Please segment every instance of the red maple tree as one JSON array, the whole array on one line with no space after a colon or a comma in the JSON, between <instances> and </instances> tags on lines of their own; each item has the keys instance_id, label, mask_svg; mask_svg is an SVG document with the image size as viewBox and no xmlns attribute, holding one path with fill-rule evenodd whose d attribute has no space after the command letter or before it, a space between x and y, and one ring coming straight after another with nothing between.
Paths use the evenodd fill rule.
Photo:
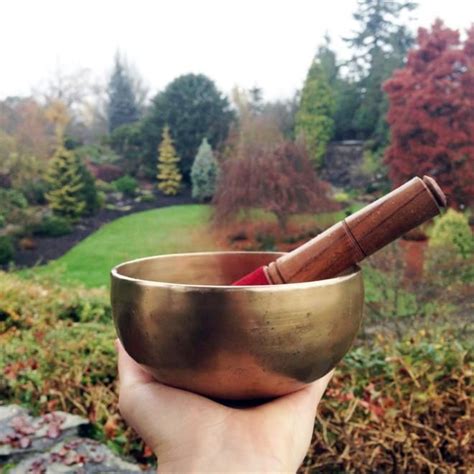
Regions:
<instances>
[{"instance_id":1,"label":"red maple tree","mask_svg":"<svg viewBox=\"0 0 474 474\"><path fill-rule=\"evenodd\" d=\"M474 201L474 25L469 29L465 41L461 42L459 32L445 27L441 20L437 20L430 31L421 27L418 32L417 45L409 54L405 67L396 71L383 87L388 95L389 107L387 118L391 131L391 144L386 151L385 160L389 167L389 176L395 187L415 175L427 174L435 177L448 196L450 204L456 207L470 206Z\"/></svg>"},{"instance_id":2,"label":"red maple tree","mask_svg":"<svg viewBox=\"0 0 474 474\"><path fill-rule=\"evenodd\" d=\"M330 190L330 185L318 178L308 157L306 150L303 145L290 142L276 143L273 148L266 148L254 149L252 153L247 156L238 156L227 159L223 165L217 191L214 197L215 211L215 219L217 223L224 224L243 211L258 208L267 210L276 216L281 229L285 231L288 219L292 214L303 213L314 213L338 209L337 204L328 197Z\"/></svg>"}]
</instances>

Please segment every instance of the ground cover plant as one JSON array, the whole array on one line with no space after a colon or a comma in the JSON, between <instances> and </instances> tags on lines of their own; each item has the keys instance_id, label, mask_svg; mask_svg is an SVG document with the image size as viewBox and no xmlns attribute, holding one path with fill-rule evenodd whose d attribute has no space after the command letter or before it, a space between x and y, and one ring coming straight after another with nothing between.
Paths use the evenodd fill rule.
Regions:
<instances>
[{"instance_id":1,"label":"ground cover plant","mask_svg":"<svg viewBox=\"0 0 474 474\"><path fill-rule=\"evenodd\" d=\"M472 412L472 388L469 383L473 368L469 334L453 320L448 326L426 328L410 319L399 339L390 334L376 336L366 329L338 368L319 411L310 450L300 472L387 471L399 472L408 470L439 472L466 472L470 462L469 420ZM26 281L12 274L0 273L0 389L3 403L20 403L38 413L59 409L87 417L92 423L91 434L123 455L129 455L144 463L154 462L151 452L122 421L117 410L117 390L113 328L106 290L68 287L43 277Z\"/></svg>"}]
</instances>

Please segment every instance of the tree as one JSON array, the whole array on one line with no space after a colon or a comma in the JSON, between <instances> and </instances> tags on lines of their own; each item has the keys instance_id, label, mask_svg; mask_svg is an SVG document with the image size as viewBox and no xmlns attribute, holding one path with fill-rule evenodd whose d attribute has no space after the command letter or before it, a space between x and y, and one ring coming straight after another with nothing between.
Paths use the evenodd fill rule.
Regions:
<instances>
[{"instance_id":1,"label":"tree","mask_svg":"<svg viewBox=\"0 0 474 474\"><path fill-rule=\"evenodd\" d=\"M140 124L138 123L133 123L120 126L113 131L110 136L110 145L113 150L123 158L124 164L125 172L129 174L136 175L143 164L143 136Z\"/></svg>"},{"instance_id":2,"label":"tree","mask_svg":"<svg viewBox=\"0 0 474 474\"><path fill-rule=\"evenodd\" d=\"M51 159L49 165L47 180L51 189L46 193L46 198L51 208L55 214L65 217L74 221L86 212L86 201L83 192L84 185L83 178L81 171L81 164L76 155L72 151L64 149L64 146L60 145Z\"/></svg>"},{"instance_id":3,"label":"tree","mask_svg":"<svg viewBox=\"0 0 474 474\"><path fill-rule=\"evenodd\" d=\"M333 116L335 108L334 96L327 77L319 61L315 59L310 68L302 91L300 105L299 109L296 115L296 124L295 131L297 137L303 137L308 149L309 155L315 167L321 166L326 151L327 145L332 137L334 126Z\"/></svg>"},{"instance_id":4,"label":"tree","mask_svg":"<svg viewBox=\"0 0 474 474\"><path fill-rule=\"evenodd\" d=\"M383 145L386 137L386 125L384 121L386 109L386 101L382 89L382 82L389 77L394 69L402 66L407 52L412 43L413 37L402 22L403 13L414 10L417 6L416 2L396 0L358 0L358 10L353 16L359 25L359 29L352 38L345 38L349 46L355 52L351 62L352 70L358 78L358 88L360 96L360 103L355 115L355 121L358 138L375 140L377 146Z\"/></svg>"},{"instance_id":5,"label":"tree","mask_svg":"<svg viewBox=\"0 0 474 474\"><path fill-rule=\"evenodd\" d=\"M289 216L294 213L311 212L334 209L336 205L327 197L330 186L318 179L304 147L290 142L285 142L277 145L271 150L267 149L245 158L239 157L230 158L223 165L222 174L214 200L216 222L222 224L238 215L240 211L261 208L274 213L282 230L285 230Z\"/></svg>"},{"instance_id":6,"label":"tree","mask_svg":"<svg viewBox=\"0 0 474 474\"><path fill-rule=\"evenodd\" d=\"M169 126L165 126L163 130L162 139L160 146L159 145L158 172L157 176L158 182L158 189L166 195L176 195L180 188L182 177L178 165L180 159L177 155L171 138Z\"/></svg>"},{"instance_id":7,"label":"tree","mask_svg":"<svg viewBox=\"0 0 474 474\"><path fill-rule=\"evenodd\" d=\"M226 138L233 115L228 102L217 89L213 81L203 75L188 74L178 77L167 86L164 91L160 93L154 98L153 103L143 125L144 140L147 154L150 164L154 158L164 128L167 123L172 131L178 154L181 158L181 169L187 178L203 136L206 136L214 149Z\"/></svg>"},{"instance_id":8,"label":"tree","mask_svg":"<svg viewBox=\"0 0 474 474\"><path fill-rule=\"evenodd\" d=\"M441 21L437 20L430 31L421 28L418 34L417 47L410 51L406 66L393 74L392 78L385 83L384 88L388 95L389 101L388 121L391 133L391 144L386 151L385 157L392 183L397 186L413 176L427 174L434 176L448 196L449 202L458 207L471 205L474 201L474 26L469 30L466 41L462 45L458 32L445 27Z\"/></svg>"},{"instance_id":9,"label":"tree","mask_svg":"<svg viewBox=\"0 0 474 474\"><path fill-rule=\"evenodd\" d=\"M206 138L203 138L191 170L192 192L192 197L200 201L205 201L211 199L215 193L219 169L217 161L214 156L212 149Z\"/></svg>"},{"instance_id":10,"label":"tree","mask_svg":"<svg viewBox=\"0 0 474 474\"><path fill-rule=\"evenodd\" d=\"M116 128L122 125L132 123L139 119L139 111L133 87L133 83L126 66L118 53L115 58L115 63L114 70L109 81L108 88L108 99L107 112L109 127L109 133L113 132Z\"/></svg>"}]
</instances>

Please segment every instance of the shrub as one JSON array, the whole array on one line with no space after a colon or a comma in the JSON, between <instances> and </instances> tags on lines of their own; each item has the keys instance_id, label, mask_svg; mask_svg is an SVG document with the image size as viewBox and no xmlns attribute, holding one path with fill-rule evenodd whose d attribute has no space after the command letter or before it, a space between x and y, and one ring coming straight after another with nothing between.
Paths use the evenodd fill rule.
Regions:
<instances>
[{"instance_id":1,"label":"shrub","mask_svg":"<svg viewBox=\"0 0 474 474\"><path fill-rule=\"evenodd\" d=\"M215 193L219 169L211 147L205 137L202 141L191 170L192 192L192 197L200 201L205 201L211 199Z\"/></svg>"},{"instance_id":2,"label":"shrub","mask_svg":"<svg viewBox=\"0 0 474 474\"><path fill-rule=\"evenodd\" d=\"M68 234L72 232L72 227L69 221L65 218L60 216L52 215L46 215L43 219L39 225L34 228L34 233L37 235L41 235L45 236L56 237Z\"/></svg>"},{"instance_id":3,"label":"shrub","mask_svg":"<svg viewBox=\"0 0 474 474\"><path fill-rule=\"evenodd\" d=\"M119 166L111 164L104 164L98 165L90 164L89 167L91 171L97 180L100 180L105 182L110 183L120 178L124 175L123 171Z\"/></svg>"},{"instance_id":4,"label":"shrub","mask_svg":"<svg viewBox=\"0 0 474 474\"><path fill-rule=\"evenodd\" d=\"M0 264L5 264L12 260L14 255L14 247L12 239L10 236L0 236Z\"/></svg>"},{"instance_id":5,"label":"shrub","mask_svg":"<svg viewBox=\"0 0 474 474\"><path fill-rule=\"evenodd\" d=\"M467 216L450 208L446 213L438 218L435 223L431 232L431 236L429 244L431 247L436 248L447 246L452 246L464 258L468 258L474 251L474 240Z\"/></svg>"},{"instance_id":6,"label":"shrub","mask_svg":"<svg viewBox=\"0 0 474 474\"><path fill-rule=\"evenodd\" d=\"M6 221L5 217L1 214L0 215L0 228L1 228L5 227Z\"/></svg>"},{"instance_id":7,"label":"shrub","mask_svg":"<svg viewBox=\"0 0 474 474\"><path fill-rule=\"evenodd\" d=\"M138 183L136 179L128 175L126 175L113 182L114 185L117 191L121 192L126 195L131 196L135 195L138 187Z\"/></svg>"},{"instance_id":8,"label":"shrub","mask_svg":"<svg viewBox=\"0 0 474 474\"><path fill-rule=\"evenodd\" d=\"M13 223L15 224L23 222L28 204L27 200L23 194L19 191L14 189L0 189L0 208L6 223Z\"/></svg>"},{"instance_id":9,"label":"shrub","mask_svg":"<svg viewBox=\"0 0 474 474\"><path fill-rule=\"evenodd\" d=\"M27 182L21 188L22 193L24 194L27 199L29 203L41 205L46 203L46 197L45 197L48 187L46 182L42 179L38 179Z\"/></svg>"},{"instance_id":10,"label":"shrub","mask_svg":"<svg viewBox=\"0 0 474 474\"><path fill-rule=\"evenodd\" d=\"M87 167L81 162L80 165L80 169L81 177L83 185L80 195L85 203L84 215L90 216L95 214L101 207L97 190L95 183L95 179Z\"/></svg>"}]
</instances>

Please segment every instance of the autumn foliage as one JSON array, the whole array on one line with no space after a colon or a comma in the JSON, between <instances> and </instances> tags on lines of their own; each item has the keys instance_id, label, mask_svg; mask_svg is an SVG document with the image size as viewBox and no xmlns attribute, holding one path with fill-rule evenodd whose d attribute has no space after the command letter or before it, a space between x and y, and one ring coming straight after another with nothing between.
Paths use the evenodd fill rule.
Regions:
<instances>
[{"instance_id":1,"label":"autumn foliage","mask_svg":"<svg viewBox=\"0 0 474 474\"><path fill-rule=\"evenodd\" d=\"M266 210L275 214L281 228L285 229L288 218L291 214L300 213L314 213L334 209L335 205L328 197L329 185L322 181L316 176L311 163L303 146L290 142L283 142L272 148L262 148L257 152L247 156L238 156L227 160L224 164L221 178L215 198L215 215L217 222L224 222L236 215L241 211L257 208Z\"/></svg>"},{"instance_id":2,"label":"autumn foliage","mask_svg":"<svg viewBox=\"0 0 474 474\"><path fill-rule=\"evenodd\" d=\"M448 196L450 204L456 206L468 206L474 204L474 26L470 29L464 42L460 40L459 32L445 27L441 21L437 20L430 31L422 28L418 31L417 47L410 51L406 65L403 69L397 70L383 86L389 98L389 109L387 120L391 129L391 143L386 152L386 161L389 166L389 175L395 187L413 176L427 174L434 176Z\"/></svg>"}]
</instances>

